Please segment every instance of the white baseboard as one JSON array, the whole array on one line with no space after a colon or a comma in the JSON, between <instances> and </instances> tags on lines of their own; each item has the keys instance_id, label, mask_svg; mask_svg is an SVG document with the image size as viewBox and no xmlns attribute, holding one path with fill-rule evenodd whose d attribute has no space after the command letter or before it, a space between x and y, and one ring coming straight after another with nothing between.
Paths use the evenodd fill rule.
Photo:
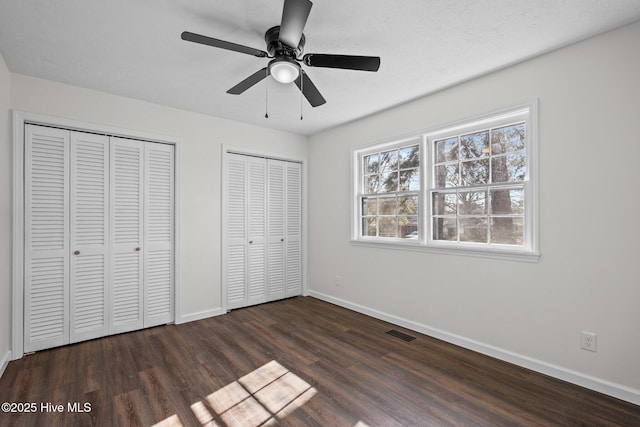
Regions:
<instances>
[{"instance_id":1,"label":"white baseboard","mask_svg":"<svg viewBox=\"0 0 640 427\"><path fill-rule=\"evenodd\" d=\"M221 308L216 308L218 309L207 310L193 313L180 316L175 322L176 324L180 324L205 319L211 317L217 316L227 313Z\"/></svg>"},{"instance_id":2,"label":"white baseboard","mask_svg":"<svg viewBox=\"0 0 640 427\"><path fill-rule=\"evenodd\" d=\"M614 383L555 365L507 350L486 344L396 316L315 291L309 291L309 296L364 314L450 343L483 354L574 384L626 401L640 406L640 390Z\"/></svg>"},{"instance_id":3,"label":"white baseboard","mask_svg":"<svg viewBox=\"0 0 640 427\"><path fill-rule=\"evenodd\" d=\"M1 378L8 364L12 359L12 355L11 351L7 351L4 356L0 359L0 376Z\"/></svg>"}]
</instances>

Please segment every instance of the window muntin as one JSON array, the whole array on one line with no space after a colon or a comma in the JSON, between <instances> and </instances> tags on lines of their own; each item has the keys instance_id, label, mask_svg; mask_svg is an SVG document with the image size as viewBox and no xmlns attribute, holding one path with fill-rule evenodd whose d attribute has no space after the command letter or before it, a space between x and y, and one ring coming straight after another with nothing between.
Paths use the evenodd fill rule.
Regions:
<instances>
[{"instance_id":1,"label":"window muntin","mask_svg":"<svg viewBox=\"0 0 640 427\"><path fill-rule=\"evenodd\" d=\"M420 146L414 142L410 144L364 154L360 158L361 169L359 194L360 220L360 237L369 238L396 239L415 236L418 229L418 212L419 208L418 195L420 188Z\"/></svg>"},{"instance_id":2,"label":"window muntin","mask_svg":"<svg viewBox=\"0 0 640 427\"><path fill-rule=\"evenodd\" d=\"M411 143L411 135L401 141L386 143L353 151L354 195L352 234L354 243L388 244L392 247L409 246L414 249L446 253L466 253L471 255L529 261L537 261L539 256L537 242L537 124L537 103L532 103L484 116L425 131L414 136L423 141ZM416 161L402 177L400 148L415 147ZM399 196L411 197L408 209L400 209Z\"/></svg>"}]
</instances>

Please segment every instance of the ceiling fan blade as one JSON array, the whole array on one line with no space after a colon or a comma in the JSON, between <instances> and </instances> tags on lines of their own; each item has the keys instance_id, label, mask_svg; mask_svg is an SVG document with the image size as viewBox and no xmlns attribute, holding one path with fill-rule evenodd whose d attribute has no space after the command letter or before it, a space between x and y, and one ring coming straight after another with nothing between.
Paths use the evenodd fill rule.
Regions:
<instances>
[{"instance_id":1,"label":"ceiling fan blade","mask_svg":"<svg viewBox=\"0 0 640 427\"><path fill-rule=\"evenodd\" d=\"M181 39L188 41L224 49L247 54L259 57L268 57L267 53L261 50L213 38L185 31L181 35Z\"/></svg>"},{"instance_id":2,"label":"ceiling fan blade","mask_svg":"<svg viewBox=\"0 0 640 427\"><path fill-rule=\"evenodd\" d=\"M295 83L301 91L312 107L317 107L327 102L313 83L306 73L302 69L300 77L294 81Z\"/></svg>"},{"instance_id":3,"label":"ceiling fan blade","mask_svg":"<svg viewBox=\"0 0 640 427\"><path fill-rule=\"evenodd\" d=\"M316 54L313 53L304 55L303 61L307 65L313 67L320 67L346 69L366 71L378 71L380 64L380 58L371 56L336 55L328 54Z\"/></svg>"},{"instance_id":4,"label":"ceiling fan blade","mask_svg":"<svg viewBox=\"0 0 640 427\"><path fill-rule=\"evenodd\" d=\"M231 94L238 95L242 93L259 82L266 78L268 71L267 67L266 67L256 72L238 84L227 91L227 93Z\"/></svg>"},{"instance_id":5,"label":"ceiling fan blade","mask_svg":"<svg viewBox=\"0 0 640 427\"><path fill-rule=\"evenodd\" d=\"M285 0L284 3L282 18L279 33L279 40L290 47L297 48L299 43L312 6L312 2L308 0Z\"/></svg>"}]
</instances>

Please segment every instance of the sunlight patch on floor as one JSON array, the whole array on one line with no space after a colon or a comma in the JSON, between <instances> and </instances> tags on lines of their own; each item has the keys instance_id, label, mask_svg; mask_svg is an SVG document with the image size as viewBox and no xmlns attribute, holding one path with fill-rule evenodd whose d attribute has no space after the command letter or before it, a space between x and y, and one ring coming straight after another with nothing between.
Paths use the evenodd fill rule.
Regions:
<instances>
[{"instance_id":1,"label":"sunlight patch on floor","mask_svg":"<svg viewBox=\"0 0 640 427\"><path fill-rule=\"evenodd\" d=\"M317 393L316 389L275 361L271 361L239 379L210 394L202 401L196 401L190 408L202 427L259 427L275 425L307 402ZM175 414L150 427L183 427L179 417ZM365 423L359 420L353 427L370 427Z\"/></svg>"},{"instance_id":2,"label":"sunlight patch on floor","mask_svg":"<svg viewBox=\"0 0 640 427\"><path fill-rule=\"evenodd\" d=\"M215 419L219 419L227 426L268 426L277 423L277 420L285 418L308 401L316 394L316 390L303 380L275 361L272 361L207 396L205 402L200 401L193 404L190 408L203 426L217 426Z\"/></svg>"},{"instance_id":3,"label":"sunlight patch on floor","mask_svg":"<svg viewBox=\"0 0 640 427\"><path fill-rule=\"evenodd\" d=\"M202 426L207 427L220 427L215 421L212 415L201 400L191 405L191 408L194 414Z\"/></svg>"},{"instance_id":4,"label":"sunlight patch on floor","mask_svg":"<svg viewBox=\"0 0 640 427\"><path fill-rule=\"evenodd\" d=\"M180 420L178 416L175 414L153 425L152 427L183 427L183 425Z\"/></svg>"}]
</instances>

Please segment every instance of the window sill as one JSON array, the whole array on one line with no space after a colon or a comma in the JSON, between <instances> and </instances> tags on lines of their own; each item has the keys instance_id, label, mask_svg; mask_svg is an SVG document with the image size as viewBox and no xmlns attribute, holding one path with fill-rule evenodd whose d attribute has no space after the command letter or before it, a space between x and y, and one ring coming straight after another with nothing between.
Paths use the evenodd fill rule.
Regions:
<instances>
[{"instance_id":1,"label":"window sill","mask_svg":"<svg viewBox=\"0 0 640 427\"><path fill-rule=\"evenodd\" d=\"M382 249L413 251L440 254L466 256L531 263L537 263L542 255L538 252L492 249L446 246L448 247L438 246L426 246L417 242L393 241L363 240L351 240L351 244L355 246L370 247Z\"/></svg>"}]
</instances>

